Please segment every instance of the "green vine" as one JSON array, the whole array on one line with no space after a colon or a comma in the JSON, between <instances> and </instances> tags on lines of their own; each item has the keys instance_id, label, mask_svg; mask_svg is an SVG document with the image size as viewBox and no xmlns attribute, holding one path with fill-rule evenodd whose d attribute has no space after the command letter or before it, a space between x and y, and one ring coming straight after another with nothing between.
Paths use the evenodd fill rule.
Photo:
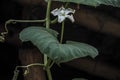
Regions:
<instances>
[{"instance_id":1,"label":"green vine","mask_svg":"<svg viewBox=\"0 0 120 80\"><path fill-rule=\"evenodd\" d=\"M5 31L1 33L0 40L2 42L6 41L5 40L5 35L7 35L9 31L8 32L7 26L8 24L13 23L13 24L20 23L29 23L30 21L30 23L34 22L32 23L37 22L45 22L47 30L48 29L50 28L50 24L55 24L56 23L58 18L53 19L55 20L50 20L50 14L51 4L51 0L48 0L47 9L46 14L46 18L42 20L17 20L11 19L5 22ZM51 58L46 57L48 56L44 54L44 64L36 63L30 64L26 66L16 66L15 71L14 69L14 74L12 80L17 80L17 79L19 75L19 71L20 73L19 68L24 68L24 70L25 68L24 75L27 75L29 72L29 67L34 66L42 66L44 70L45 69L47 73L48 80L54 80L52 78L51 71L52 70L50 70L54 63L55 62L50 59ZM60 42L61 44L63 40L64 30L64 26L65 22L63 20L62 24L61 33ZM65 7L67 7L69 3L66 3Z\"/></svg>"},{"instance_id":2,"label":"green vine","mask_svg":"<svg viewBox=\"0 0 120 80\"><path fill-rule=\"evenodd\" d=\"M65 22L63 20L62 25L61 34L60 43L64 42L63 41L64 30L64 26Z\"/></svg>"},{"instance_id":3,"label":"green vine","mask_svg":"<svg viewBox=\"0 0 120 80\"><path fill-rule=\"evenodd\" d=\"M13 78L11 79L13 80L17 80L19 74L19 70L15 69Z\"/></svg>"},{"instance_id":4,"label":"green vine","mask_svg":"<svg viewBox=\"0 0 120 80\"><path fill-rule=\"evenodd\" d=\"M48 29L50 26L50 14L51 4L51 0L48 0L47 8L46 17L46 28Z\"/></svg>"},{"instance_id":5,"label":"green vine","mask_svg":"<svg viewBox=\"0 0 120 80\"><path fill-rule=\"evenodd\" d=\"M44 54L44 58L46 59L44 59L46 64L45 69L47 73L48 80L53 80L52 77L51 71L49 65L50 67L50 64L52 60L50 59L48 59L47 55ZM47 7L46 18L46 29L49 29L50 27L51 20L50 19L50 15L51 3L53 1L49 0L48 1Z\"/></svg>"},{"instance_id":6,"label":"green vine","mask_svg":"<svg viewBox=\"0 0 120 80\"><path fill-rule=\"evenodd\" d=\"M47 74L49 80L52 80L52 77L50 69L54 63L51 59L48 59L47 55L44 54L44 64L36 63L30 64L26 66L16 66L14 73L13 79L11 80L17 80L19 73L19 72L18 68L26 68L26 69L24 73L24 75L27 75L29 72L29 67L34 66L44 66L42 67L46 70ZM5 32L2 32L1 34L3 38L4 38L7 33L8 35L8 32L7 25L11 23L22 22L46 22L46 28L49 29L50 25L50 23L54 23L56 20L56 19L52 22L50 22L50 14L51 0L48 0L47 10L46 14L46 18L43 20L11 20L13 19L6 21L5 26Z\"/></svg>"},{"instance_id":7,"label":"green vine","mask_svg":"<svg viewBox=\"0 0 120 80\"><path fill-rule=\"evenodd\" d=\"M19 68L23 68L26 69L24 73L24 75L27 75L29 72L29 67L36 66L40 66L44 67L46 65L38 63L32 63L34 64L30 64L26 66L16 66L15 70L14 71L14 75L12 79L13 80L17 80L20 70L19 72Z\"/></svg>"},{"instance_id":8,"label":"green vine","mask_svg":"<svg viewBox=\"0 0 120 80\"><path fill-rule=\"evenodd\" d=\"M24 23L28 23L41 22L45 22L46 20L45 19L41 20L17 20L11 19L5 22L5 31L1 33L0 40L0 42L4 42L5 40L5 35L7 35L9 31L8 32L7 26L8 24L13 23L14 24L18 22Z\"/></svg>"},{"instance_id":9,"label":"green vine","mask_svg":"<svg viewBox=\"0 0 120 80\"><path fill-rule=\"evenodd\" d=\"M50 22L52 23L50 24L54 24L57 23L58 18L56 18Z\"/></svg>"}]
</instances>

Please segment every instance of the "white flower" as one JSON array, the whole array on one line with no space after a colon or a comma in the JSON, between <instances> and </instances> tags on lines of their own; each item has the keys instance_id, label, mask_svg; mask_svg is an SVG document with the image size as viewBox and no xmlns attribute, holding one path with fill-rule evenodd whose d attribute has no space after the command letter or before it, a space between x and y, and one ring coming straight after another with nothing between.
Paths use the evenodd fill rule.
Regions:
<instances>
[{"instance_id":1,"label":"white flower","mask_svg":"<svg viewBox=\"0 0 120 80\"><path fill-rule=\"evenodd\" d=\"M54 15L52 16L58 16L58 22L60 23L66 19L64 18L67 18L71 20L73 23L74 21L74 19L72 14L76 13L74 12L76 11L70 8L66 9L64 7L58 8L60 9L57 8L50 12Z\"/></svg>"}]
</instances>

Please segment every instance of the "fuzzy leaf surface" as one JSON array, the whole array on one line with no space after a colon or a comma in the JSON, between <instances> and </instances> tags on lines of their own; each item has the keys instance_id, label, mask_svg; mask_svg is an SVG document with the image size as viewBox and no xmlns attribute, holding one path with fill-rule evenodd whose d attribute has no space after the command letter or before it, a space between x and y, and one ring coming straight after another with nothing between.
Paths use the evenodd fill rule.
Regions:
<instances>
[{"instance_id":1,"label":"fuzzy leaf surface","mask_svg":"<svg viewBox=\"0 0 120 80\"><path fill-rule=\"evenodd\" d=\"M70 2L80 4L91 6L98 6L102 4L104 5L108 5L116 7L120 7L120 0L51 0L54 1L66 2Z\"/></svg>"}]
</instances>

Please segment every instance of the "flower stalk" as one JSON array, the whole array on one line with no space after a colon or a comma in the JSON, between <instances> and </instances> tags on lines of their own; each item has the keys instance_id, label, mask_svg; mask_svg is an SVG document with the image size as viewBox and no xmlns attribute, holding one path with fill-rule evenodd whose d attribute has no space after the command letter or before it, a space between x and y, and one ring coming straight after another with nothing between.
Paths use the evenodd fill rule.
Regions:
<instances>
[{"instance_id":1,"label":"flower stalk","mask_svg":"<svg viewBox=\"0 0 120 80\"><path fill-rule=\"evenodd\" d=\"M63 20L62 25L61 34L60 43L64 42L63 41L64 31L64 26L65 22Z\"/></svg>"}]
</instances>

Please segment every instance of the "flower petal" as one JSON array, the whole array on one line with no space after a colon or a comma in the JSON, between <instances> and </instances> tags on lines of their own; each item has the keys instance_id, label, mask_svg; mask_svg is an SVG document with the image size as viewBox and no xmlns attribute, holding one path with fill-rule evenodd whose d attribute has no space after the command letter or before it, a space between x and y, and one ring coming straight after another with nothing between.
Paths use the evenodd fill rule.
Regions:
<instances>
[{"instance_id":1,"label":"flower petal","mask_svg":"<svg viewBox=\"0 0 120 80\"><path fill-rule=\"evenodd\" d=\"M65 13L68 14L72 13L73 15L75 12L76 11L70 8L69 8L65 10Z\"/></svg>"},{"instance_id":2,"label":"flower petal","mask_svg":"<svg viewBox=\"0 0 120 80\"><path fill-rule=\"evenodd\" d=\"M61 15L58 15L58 22L60 23L65 20L66 17Z\"/></svg>"},{"instance_id":3,"label":"flower petal","mask_svg":"<svg viewBox=\"0 0 120 80\"><path fill-rule=\"evenodd\" d=\"M63 7L59 8L60 11L63 10L65 11L65 8L62 6Z\"/></svg>"},{"instance_id":4,"label":"flower petal","mask_svg":"<svg viewBox=\"0 0 120 80\"><path fill-rule=\"evenodd\" d=\"M67 18L71 20L73 23L75 21L73 17L73 15L67 15Z\"/></svg>"},{"instance_id":5,"label":"flower petal","mask_svg":"<svg viewBox=\"0 0 120 80\"><path fill-rule=\"evenodd\" d=\"M57 8L52 11L51 12L52 15L55 16L59 15L60 12L58 8Z\"/></svg>"}]
</instances>

